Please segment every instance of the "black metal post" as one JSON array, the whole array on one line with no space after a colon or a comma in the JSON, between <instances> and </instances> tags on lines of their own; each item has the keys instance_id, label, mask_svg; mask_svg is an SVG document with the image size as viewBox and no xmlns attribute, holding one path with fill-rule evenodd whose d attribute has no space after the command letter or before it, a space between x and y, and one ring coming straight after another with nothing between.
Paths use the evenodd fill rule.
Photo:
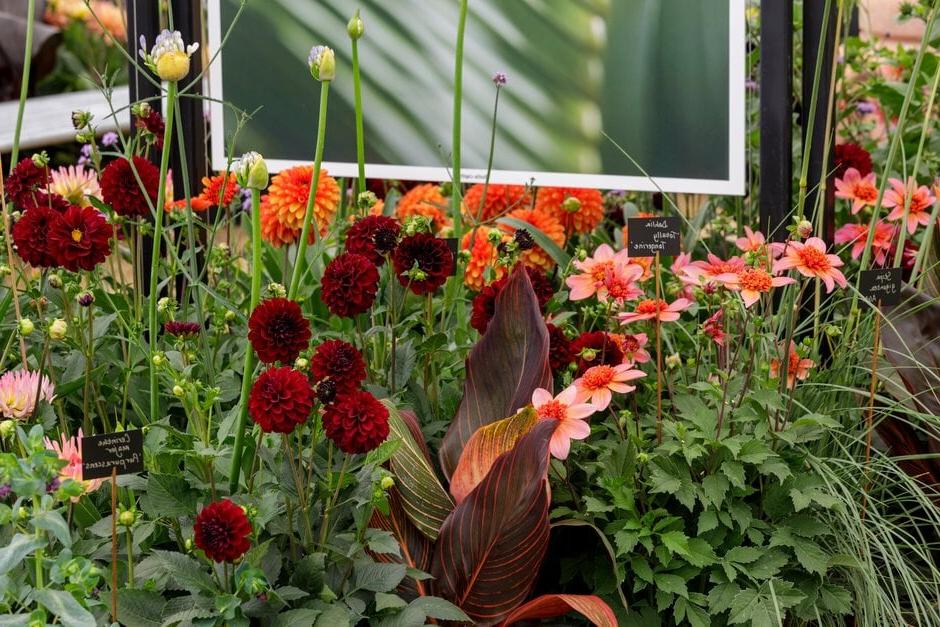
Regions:
<instances>
[{"instance_id":1,"label":"black metal post","mask_svg":"<svg viewBox=\"0 0 940 627\"><path fill-rule=\"evenodd\" d=\"M834 186L833 182L835 134L834 123L829 124L832 69L834 58L834 45L836 26L836 2L832 0L803 0L803 73L802 86L803 142L811 141L809 158L808 181L805 210L815 224L817 197L821 184L825 183L825 197L819 206L823 213L823 231L817 235L832 245L834 230ZM815 79L817 55L820 45L824 45L812 137L807 137L807 132ZM826 162L823 161L827 142L830 147ZM826 20L827 3L829 14ZM827 138L827 125L830 133Z\"/></svg>"},{"instance_id":2,"label":"black metal post","mask_svg":"<svg viewBox=\"0 0 940 627\"><path fill-rule=\"evenodd\" d=\"M127 0L126 5L127 27L127 48L130 55L140 62L138 54L140 35L145 36L148 45L152 45L160 31L159 4L151 0ZM142 67L140 73L133 64L128 63L129 100L131 104L146 99L154 110L161 111L160 91L157 86L150 82L142 74L146 69ZM141 250L142 269L146 277L153 262L153 241L150 236L142 237ZM149 281L144 281L141 287L144 295L149 295ZM133 114L128 111L132 132L135 122Z\"/></svg>"},{"instance_id":3,"label":"black metal post","mask_svg":"<svg viewBox=\"0 0 940 627\"><path fill-rule=\"evenodd\" d=\"M793 19L792 3L785 0L761 0L760 80L760 219L761 227L771 240L782 241L787 235L785 228L792 209L792 126Z\"/></svg>"}]
</instances>

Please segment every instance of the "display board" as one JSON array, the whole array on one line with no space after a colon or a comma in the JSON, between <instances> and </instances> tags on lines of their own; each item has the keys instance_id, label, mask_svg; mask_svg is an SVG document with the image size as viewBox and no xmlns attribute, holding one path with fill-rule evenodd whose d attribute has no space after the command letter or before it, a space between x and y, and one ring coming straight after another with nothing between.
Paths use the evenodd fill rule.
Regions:
<instances>
[{"instance_id":1,"label":"display board","mask_svg":"<svg viewBox=\"0 0 940 627\"><path fill-rule=\"evenodd\" d=\"M466 32L463 101L462 176L467 183L483 180L488 159L495 92L492 74L505 71L509 81L500 94L492 182L650 191L743 194L745 186L745 0L471 0ZM211 97L257 113L235 135L236 114L220 102L211 104L213 167L223 168L235 136L234 156L251 149L264 154L273 171L313 159L320 88L306 70L307 55L312 44L327 44L336 50L337 76L331 88L324 165L333 176L355 176L356 166L351 49L345 24L358 7L366 27L359 48L362 75L367 177L435 181L450 180L454 54L459 3L453 0L268 0L248 3L232 27L240 0L208 0L209 48L215 54L227 32L228 38L209 74Z\"/></svg>"}]
</instances>

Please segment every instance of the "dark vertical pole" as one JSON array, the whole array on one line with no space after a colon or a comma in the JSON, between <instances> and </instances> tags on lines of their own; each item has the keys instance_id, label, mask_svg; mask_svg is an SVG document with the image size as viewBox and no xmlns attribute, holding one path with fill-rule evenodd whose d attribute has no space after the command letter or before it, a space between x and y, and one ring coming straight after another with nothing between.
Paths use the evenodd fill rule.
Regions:
<instances>
[{"instance_id":1,"label":"dark vertical pole","mask_svg":"<svg viewBox=\"0 0 940 627\"><path fill-rule=\"evenodd\" d=\"M806 201L806 214L815 223L815 209L823 171L826 175L825 197L820 205L823 214L823 232L817 235L832 245L834 229L834 186L833 182L834 122L827 139L826 133L830 112L831 83L836 25L836 1L828 0L804 0L802 101L803 121L803 142L811 141L811 150L809 156L808 183ZM817 56L820 45L824 46L812 138L806 137L813 94ZM830 147L827 162L823 162L827 141ZM826 20L827 3L830 16ZM824 33L822 26L826 21Z\"/></svg>"},{"instance_id":2,"label":"dark vertical pole","mask_svg":"<svg viewBox=\"0 0 940 627\"><path fill-rule=\"evenodd\" d=\"M848 35L852 37L858 37L860 34L860 25L859 8L858 6L854 6L851 11Z\"/></svg>"},{"instance_id":3,"label":"dark vertical pole","mask_svg":"<svg viewBox=\"0 0 940 627\"><path fill-rule=\"evenodd\" d=\"M786 0L761 0L760 80L760 211L761 227L770 239L780 241L786 238L786 227L792 207L792 90L793 24L792 3Z\"/></svg>"},{"instance_id":4,"label":"dark vertical pole","mask_svg":"<svg viewBox=\"0 0 940 627\"><path fill-rule=\"evenodd\" d=\"M145 36L148 45L152 45L160 30L158 3L151 0L127 0L126 5L127 27L127 50L134 59L141 61L138 52L140 35ZM161 107L158 88L139 73L136 67L129 63L128 68L129 92L129 103L134 103L146 99L152 108L159 111ZM147 276L153 260L153 240L149 237L142 238L141 254L143 276ZM149 282L145 281L141 287L145 295L149 295ZM129 111L131 130L134 126L134 117ZM147 72L145 68L141 67L141 72Z\"/></svg>"},{"instance_id":5,"label":"dark vertical pole","mask_svg":"<svg viewBox=\"0 0 940 627\"><path fill-rule=\"evenodd\" d=\"M203 111L203 100L195 97L202 93L201 85L198 81L179 98L179 114L177 121L182 132L182 147L177 143L178 134L174 132L174 144L170 162L173 173L174 187L178 196L182 197L184 176L188 178L189 189L194 197L201 190L201 179L208 174L206 142L206 123ZM200 42L200 49L192 56L190 74L181 83L181 87L189 84L203 69L202 61L205 50L205 43L202 38L202 11L201 0L171 0L171 4L174 30L180 30L184 43ZM176 278L177 293L181 298L185 291L184 275L180 273ZM180 155L180 147L185 152L187 168L183 167ZM205 234L201 229L199 235Z\"/></svg>"}]
</instances>

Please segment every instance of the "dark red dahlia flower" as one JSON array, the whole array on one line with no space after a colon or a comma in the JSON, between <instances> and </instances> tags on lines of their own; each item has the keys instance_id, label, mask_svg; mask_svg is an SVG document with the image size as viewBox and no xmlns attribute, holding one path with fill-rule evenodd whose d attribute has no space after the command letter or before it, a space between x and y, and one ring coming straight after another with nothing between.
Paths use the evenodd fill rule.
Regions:
<instances>
[{"instance_id":1,"label":"dark red dahlia flower","mask_svg":"<svg viewBox=\"0 0 940 627\"><path fill-rule=\"evenodd\" d=\"M50 233L58 223L62 221L62 214L45 206L36 206L26 211L15 223L12 230L12 237L18 253L23 260L34 267L56 267L58 263L50 239Z\"/></svg>"},{"instance_id":2,"label":"dark red dahlia flower","mask_svg":"<svg viewBox=\"0 0 940 627\"><path fill-rule=\"evenodd\" d=\"M454 257L446 241L426 233L419 233L402 239L395 251L393 258L394 267L400 283L410 288L413 293L421 295L433 292L444 284L451 273L454 265ZM416 268L417 272L411 272Z\"/></svg>"},{"instance_id":3,"label":"dark red dahlia flower","mask_svg":"<svg viewBox=\"0 0 940 627\"><path fill-rule=\"evenodd\" d=\"M253 384L248 401L249 416L267 433L290 433L299 425L307 421L313 408L315 395L307 377L302 373L289 367L273 367L264 371Z\"/></svg>"},{"instance_id":4,"label":"dark red dahlia flower","mask_svg":"<svg viewBox=\"0 0 940 627\"><path fill-rule=\"evenodd\" d=\"M848 168L856 168L863 177L870 173L873 168L872 158L869 152L856 143L836 144L834 155L834 161L836 168L834 175L838 178L844 177L845 173Z\"/></svg>"},{"instance_id":5,"label":"dark red dahlia flower","mask_svg":"<svg viewBox=\"0 0 940 627\"><path fill-rule=\"evenodd\" d=\"M360 352L353 345L341 340L328 340L317 347L310 361L311 373L315 381L319 383L328 380L333 382L337 391L341 392L355 390L366 377L366 367Z\"/></svg>"},{"instance_id":6,"label":"dark red dahlia flower","mask_svg":"<svg viewBox=\"0 0 940 627\"><path fill-rule=\"evenodd\" d=\"M509 279L507 275L485 287L472 301L471 326L481 334L484 333L495 312L496 297L501 293ZM539 304L540 310L544 313L547 304L554 294L554 289L550 281L545 274L536 268L525 267Z\"/></svg>"},{"instance_id":7,"label":"dark red dahlia flower","mask_svg":"<svg viewBox=\"0 0 940 627\"><path fill-rule=\"evenodd\" d=\"M33 193L39 190L45 190L48 186L49 180L47 169L38 167L31 158L24 158L16 166L5 182L6 197L23 210L38 204L33 197Z\"/></svg>"},{"instance_id":8,"label":"dark red dahlia flower","mask_svg":"<svg viewBox=\"0 0 940 627\"><path fill-rule=\"evenodd\" d=\"M58 194L39 190L26 195L20 206L21 209L26 210L37 206L41 206L52 209L59 213L65 213L72 204L67 200Z\"/></svg>"},{"instance_id":9,"label":"dark red dahlia flower","mask_svg":"<svg viewBox=\"0 0 940 627\"><path fill-rule=\"evenodd\" d=\"M202 330L203 326L197 322L179 321L169 321L164 324L164 331L168 334L178 338L185 339L195 337Z\"/></svg>"},{"instance_id":10,"label":"dark red dahlia flower","mask_svg":"<svg viewBox=\"0 0 940 627\"><path fill-rule=\"evenodd\" d=\"M217 562L234 562L247 552L250 547L249 535L252 531L252 526L243 509L228 499L225 499L208 504L197 516L194 525L194 541L197 547L205 552L206 556Z\"/></svg>"},{"instance_id":11,"label":"dark red dahlia flower","mask_svg":"<svg viewBox=\"0 0 940 627\"><path fill-rule=\"evenodd\" d=\"M574 354L571 347L571 343L567 338L562 329L551 323L547 323L547 327L549 338L549 356L550 366L553 372L557 373L567 368L570 363L574 360Z\"/></svg>"},{"instance_id":12,"label":"dark red dahlia flower","mask_svg":"<svg viewBox=\"0 0 940 627\"><path fill-rule=\"evenodd\" d=\"M162 115L151 107L148 111L148 115L136 117L135 124L136 128L146 131L154 136L154 144L157 149L162 149L163 145L163 139L165 132L165 122Z\"/></svg>"},{"instance_id":13,"label":"dark red dahlia flower","mask_svg":"<svg viewBox=\"0 0 940 627\"><path fill-rule=\"evenodd\" d=\"M249 327L248 338L259 359L265 363L281 362L283 364L292 364L302 350L306 349L312 334L308 320L304 317L299 303L283 298L271 298L261 302L252 313L248 323Z\"/></svg>"},{"instance_id":14,"label":"dark red dahlia flower","mask_svg":"<svg viewBox=\"0 0 940 627\"><path fill-rule=\"evenodd\" d=\"M91 271L100 263L104 261L111 252L112 227L98 210L92 207L80 207L72 204L59 220L55 221L51 226L48 236L51 251L61 266L72 272L82 270Z\"/></svg>"},{"instance_id":15,"label":"dark red dahlia flower","mask_svg":"<svg viewBox=\"0 0 940 627\"><path fill-rule=\"evenodd\" d=\"M148 160L135 156L133 159L134 169L126 158L115 159L102 171L100 182L103 198L119 215L130 218L151 216L151 211L147 199L156 207L160 178L159 169ZM134 174L135 168L146 193L142 190Z\"/></svg>"},{"instance_id":16,"label":"dark red dahlia flower","mask_svg":"<svg viewBox=\"0 0 940 627\"><path fill-rule=\"evenodd\" d=\"M332 314L342 317L353 317L368 310L374 302L378 288L379 276L377 269L365 256L353 253L343 253L332 260L327 266L321 281L321 298Z\"/></svg>"},{"instance_id":17,"label":"dark red dahlia flower","mask_svg":"<svg viewBox=\"0 0 940 627\"><path fill-rule=\"evenodd\" d=\"M348 231L345 246L346 252L359 254L364 256L377 266L383 265L385 261L385 255L391 252L396 246L401 227L396 219L386 216L375 216L371 215L357 221Z\"/></svg>"},{"instance_id":18,"label":"dark red dahlia flower","mask_svg":"<svg viewBox=\"0 0 940 627\"><path fill-rule=\"evenodd\" d=\"M356 390L339 396L333 404L327 406L322 417L325 433L340 449L347 453L366 453L376 448L389 436L389 413L386 407L367 391Z\"/></svg>"},{"instance_id":19,"label":"dark red dahlia flower","mask_svg":"<svg viewBox=\"0 0 940 627\"><path fill-rule=\"evenodd\" d=\"M606 333L601 331L583 333L571 343L570 349L578 365L578 376L582 375L588 368L599 365L617 366L623 362L624 355L617 342Z\"/></svg>"}]
</instances>

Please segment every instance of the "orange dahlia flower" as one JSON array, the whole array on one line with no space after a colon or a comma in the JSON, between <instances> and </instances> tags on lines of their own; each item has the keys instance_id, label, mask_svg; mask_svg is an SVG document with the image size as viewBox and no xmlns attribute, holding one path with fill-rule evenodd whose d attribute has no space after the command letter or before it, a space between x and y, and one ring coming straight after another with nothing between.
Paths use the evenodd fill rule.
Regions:
<instances>
[{"instance_id":1,"label":"orange dahlia flower","mask_svg":"<svg viewBox=\"0 0 940 627\"><path fill-rule=\"evenodd\" d=\"M299 236L302 228L313 170L312 166L297 166L281 172L273 177L267 193L261 200L260 213L263 238L275 246L279 246L293 243ZM337 183L325 170L321 170L314 206L314 217L321 237L325 235L337 211L340 198L340 191ZM311 242L315 235L311 232L310 236Z\"/></svg>"},{"instance_id":2,"label":"orange dahlia flower","mask_svg":"<svg viewBox=\"0 0 940 627\"><path fill-rule=\"evenodd\" d=\"M465 213L473 220L487 221L501 216L513 210L521 208L529 208L531 201L531 196L524 185L504 185L490 184L486 189L486 196L481 212L481 202L483 198L484 184L475 184L466 191L463 200Z\"/></svg>"},{"instance_id":3,"label":"orange dahlia flower","mask_svg":"<svg viewBox=\"0 0 940 627\"><path fill-rule=\"evenodd\" d=\"M496 247L488 240L487 236L489 229L485 228L479 228L470 231L463 236L461 248L470 251L470 257L467 263L464 281L467 287L478 292L482 291L486 284L485 272L488 267L495 269L494 280L501 278L505 272L505 268L496 265L497 255Z\"/></svg>"},{"instance_id":4,"label":"orange dahlia flower","mask_svg":"<svg viewBox=\"0 0 940 627\"><path fill-rule=\"evenodd\" d=\"M205 200L208 206L227 207L232 201L234 197L240 190L237 181L236 176L234 172L230 172L227 181L223 172L211 177L203 177L202 181L203 187L200 197ZM223 193L223 183L224 185L224 196Z\"/></svg>"},{"instance_id":5,"label":"orange dahlia flower","mask_svg":"<svg viewBox=\"0 0 940 627\"><path fill-rule=\"evenodd\" d=\"M434 227L438 232L450 226L451 222L445 213L450 201L440 193L439 186L434 184L424 184L415 187L403 195L396 206L396 213L401 222L413 215L425 216L431 219Z\"/></svg>"},{"instance_id":6,"label":"orange dahlia flower","mask_svg":"<svg viewBox=\"0 0 940 627\"><path fill-rule=\"evenodd\" d=\"M542 188L538 191L535 207L554 217L569 231L580 233L588 233L595 229L603 219L604 215L603 197L600 191L595 189L555 188ZM569 198L576 199L580 205L576 210L570 211L566 208L565 203Z\"/></svg>"},{"instance_id":7,"label":"orange dahlia flower","mask_svg":"<svg viewBox=\"0 0 940 627\"><path fill-rule=\"evenodd\" d=\"M560 221L548 214L538 209L519 209L509 212L508 216L528 223L541 231L550 239L558 245L563 246L565 242L565 229ZM537 246L523 253L522 258L526 265L548 271L555 265L554 260L541 248ZM514 233L516 229L507 225L500 226L509 233Z\"/></svg>"}]
</instances>

